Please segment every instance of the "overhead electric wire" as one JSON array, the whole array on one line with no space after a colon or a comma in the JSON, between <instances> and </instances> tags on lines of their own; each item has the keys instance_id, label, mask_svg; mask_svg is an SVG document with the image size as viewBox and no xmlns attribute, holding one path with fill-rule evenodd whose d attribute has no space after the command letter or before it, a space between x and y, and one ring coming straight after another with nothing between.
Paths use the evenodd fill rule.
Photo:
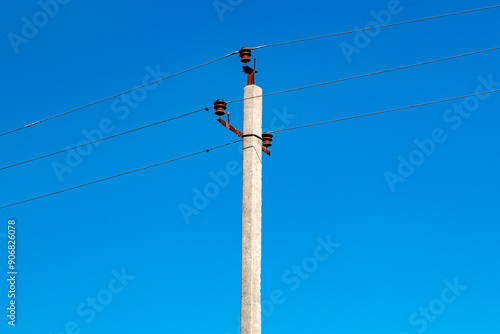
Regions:
<instances>
[{"instance_id":1,"label":"overhead electric wire","mask_svg":"<svg viewBox=\"0 0 500 334\"><path fill-rule=\"evenodd\" d=\"M254 98L270 96L305 89L316 87L339 82L361 78L404 69L420 66L443 61L454 59L477 54L483 53L500 49L500 47L495 47L487 49L471 52L459 55L442 58L394 68L363 74L345 78L338 79L326 82L291 89L269 93L254 97L235 100L227 102L228 104ZM120 136L157 125L193 114L207 109L209 108L203 108L182 115L160 121L133 129L120 133L97 140L65 149L17 163L8 166L0 167L0 170L2 170L10 168L41 159L68 151L84 146L92 144Z\"/></svg>"},{"instance_id":2,"label":"overhead electric wire","mask_svg":"<svg viewBox=\"0 0 500 334\"><path fill-rule=\"evenodd\" d=\"M240 51L235 51L213 60L190 68L182 71L134 88L113 95L65 112L52 116L43 119L3 133L0 133L0 137L25 129L46 121L63 116L70 113L80 110L117 97L142 88L196 69L210 64L237 54ZM429 20L475 12L498 8L500 7L500 5L491 6L440 15L401 22L400 22L371 27L363 28L342 32L307 38L283 42L276 43L254 47L249 48L255 50L270 47L313 40L359 32L363 31L376 29L412 23Z\"/></svg>"},{"instance_id":3,"label":"overhead electric wire","mask_svg":"<svg viewBox=\"0 0 500 334\"><path fill-rule=\"evenodd\" d=\"M424 18L407 21L388 24L372 27L363 28L342 32L307 38L259 46L250 48L250 49L255 50L270 47L319 39L336 36L354 33L369 30L412 23L429 20L480 11L498 8L500 7L500 5L493 5L495 6L483 7L464 11L445 14ZM233 55L238 54L237 50L226 55L205 63L193 67L182 71L134 88L113 95L65 112L52 116L43 119L3 133L0 133L0 137L38 124L91 106L117 97L136 90L182 74L218 61L224 59Z\"/></svg>"},{"instance_id":4,"label":"overhead electric wire","mask_svg":"<svg viewBox=\"0 0 500 334\"><path fill-rule=\"evenodd\" d=\"M189 112L185 114L170 118L136 128L129 130L113 135L79 145L61 150L27 160L10 165L2 167L0 167L0 170L4 170L41 159L55 155L78 148L89 145L106 140L127 134L161 124L181 118L193 114L197 113L201 111L207 110L209 108L204 108Z\"/></svg>"},{"instance_id":5,"label":"overhead electric wire","mask_svg":"<svg viewBox=\"0 0 500 334\"><path fill-rule=\"evenodd\" d=\"M72 190L93 184L101 182L122 176L133 173L141 171L158 166L179 160L204 153L234 144L242 141L241 139L236 141L217 146L207 149L186 155L165 161L144 167L115 175L86 183L54 192L13 203L6 205L0 207L2 209L13 206L32 201L54 195Z\"/></svg>"},{"instance_id":6,"label":"overhead electric wire","mask_svg":"<svg viewBox=\"0 0 500 334\"><path fill-rule=\"evenodd\" d=\"M133 173L179 160L204 153L237 143L242 141L242 139L200 151L162 162L137 169L86 183L76 186L50 193L6 205L0 207L2 209L39 199L54 195L75 189L112 179L121 176ZM488 91L470 94L434 101L396 108L375 112L351 116L332 120L298 126L278 130L270 131L270 133L275 133L320 125L346 120L374 115L407 109L441 103L465 98L498 92L500 92L500 89L496 89Z\"/></svg>"},{"instance_id":7,"label":"overhead electric wire","mask_svg":"<svg viewBox=\"0 0 500 334\"><path fill-rule=\"evenodd\" d=\"M456 100L475 96L493 93L500 92L500 89L493 90L454 97L435 101L428 102L407 106L391 109L375 112L357 115L336 119L315 123L298 126L277 130L271 131L268 133L274 133L292 130L320 125L336 122L358 118L380 114L394 111L398 111L413 108L424 106Z\"/></svg>"},{"instance_id":8,"label":"overhead electric wire","mask_svg":"<svg viewBox=\"0 0 500 334\"><path fill-rule=\"evenodd\" d=\"M198 68L202 67L229 57L238 53L238 51L234 51L234 52L202 64L190 68L162 78L156 80L113 95L96 101L79 107L56 115L48 117L32 123L26 125L0 134L0 137L9 134L25 129L46 121L63 116L76 111L98 104L120 96L131 92L157 83L176 76L180 75Z\"/></svg>"},{"instance_id":9,"label":"overhead electric wire","mask_svg":"<svg viewBox=\"0 0 500 334\"><path fill-rule=\"evenodd\" d=\"M486 49L467 53L459 55L442 58L413 64L379 71L348 77L325 82L322 83L309 85L296 88L289 89L281 91L269 93L258 96L248 98L244 98L231 101L227 102L228 104L231 103L243 101L250 99L263 97L296 91L310 88L346 81L366 77L380 74L400 70L415 67L448 60L459 58L482 53L488 52L496 50L500 50L500 47L494 47L492 48Z\"/></svg>"},{"instance_id":10,"label":"overhead electric wire","mask_svg":"<svg viewBox=\"0 0 500 334\"><path fill-rule=\"evenodd\" d=\"M289 41L276 43L249 48L252 50L255 50L264 48L296 43L313 40L331 37L349 34L364 31L378 29L388 27L401 25L436 19L441 18L475 12L492 9L499 8L500 5L495 5L493 6L485 7L468 10L440 15L412 20L401 22L386 24L378 26L362 28L353 30L335 33L319 36L312 37Z\"/></svg>"}]
</instances>

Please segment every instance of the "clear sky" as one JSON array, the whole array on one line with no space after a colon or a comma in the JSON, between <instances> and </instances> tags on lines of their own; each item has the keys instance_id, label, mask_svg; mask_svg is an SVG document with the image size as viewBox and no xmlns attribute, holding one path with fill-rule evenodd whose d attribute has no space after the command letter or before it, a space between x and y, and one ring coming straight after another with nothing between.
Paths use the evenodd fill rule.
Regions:
<instances>
[{"instance_id":1,"label":"clear sky","mask_svg":"<svg viewBox=\"0 0 500 334\"><path fill-rule=\"evenodd\" d=\"M271 157L263 156L263 206L262 275L263 333L499 334L498 277L500 273L499 152L500 93L472 98L275 134ZM7 325L7 280L0 280L1 333L189 333L238 334L240 304L241 208L241 145L233 146L50 197L0 210L1 276L7 277L7 220L17 220L17 329ZM499 4L490 0L464 1L394 0L301 2L249 0L193 1L67 1L2 1L0 14L2 67L0 133L77 107L216 58L246 46L254 46L362 28L375 22L392 23ZM267 93L499 46L500 8L468 14L389 28L363 35L348 35L254 51L258 68L257 84ZM111 135L211 105L216 99L240 100L246 80L237 55L155 85L140 94L129 94L0 138L1 167L70 147L102 135ZM264 98L264 127L271 130L383 110L500 88L499 50L440 63ZM237 140L237 136L220 126L211 110L74 151L0 171L0 206L20 201ZM229 104L232 124L242 128L242 102Z\"/></svg>"}]
</instances>

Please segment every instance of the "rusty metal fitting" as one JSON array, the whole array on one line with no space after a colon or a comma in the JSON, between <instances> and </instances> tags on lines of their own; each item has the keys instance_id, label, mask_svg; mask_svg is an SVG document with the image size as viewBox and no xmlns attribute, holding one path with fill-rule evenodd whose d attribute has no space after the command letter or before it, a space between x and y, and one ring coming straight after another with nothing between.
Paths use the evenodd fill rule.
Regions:
<instances>
[{"instance_id":1,"label":"rusty metal fitting","mask_svg":"<svg viewBox=\"0 0 500 334\"><path fill-rule=\"evenodd\" d=\"M247 64L245 63L249 63L251 60L251 49L247 48L248 47L243 47L239 52L241 58L241 62Z\"/></svg>"},{"instance_id":2,"label":"rusty metal fitting","mask_svg":"<svg viewBox=\"0 0 500 334\"><path fill-rule=\"evenodd\" d=\"M272 146L273 137L274 136L270 133L267 132L262 135L263 142L263 146L267 148Z\"/></svg>"},{"instance_id":3,"label":"rusty metal fitting","mask_svg":"<svg viewBox=\"0 0 500 334\"><path fill-rule=\"evenodd\" d=\"M217 116L221 116L225 115L225 111L227 108L227 104L224 100L220 99L215 102L214 103L215 113Z\"/></svg>"}]
</instances>

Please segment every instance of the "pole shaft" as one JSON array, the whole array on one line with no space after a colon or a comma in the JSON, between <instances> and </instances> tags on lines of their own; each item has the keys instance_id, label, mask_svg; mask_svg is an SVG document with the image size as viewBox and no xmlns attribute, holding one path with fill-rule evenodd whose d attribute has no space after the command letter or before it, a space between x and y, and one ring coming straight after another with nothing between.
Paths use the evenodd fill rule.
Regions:
<instances>
[{"instance_id":1,"label":"pole shaft","mask_svg":"<svg viewBox=\"0 0 500 334\"><path fill-rule=\"evenodd\" d=\"M243 136L243 185L242 214L242 271L241 294L241 334L261 334L261 305L260 296L261 274L261 212L262 200L261 196L262 188L262 141L254 136ZM260 137L262 133L262 89L255 85L245 86L244 115L244 135L256 135Z\"/></svg>"}]
</instances>

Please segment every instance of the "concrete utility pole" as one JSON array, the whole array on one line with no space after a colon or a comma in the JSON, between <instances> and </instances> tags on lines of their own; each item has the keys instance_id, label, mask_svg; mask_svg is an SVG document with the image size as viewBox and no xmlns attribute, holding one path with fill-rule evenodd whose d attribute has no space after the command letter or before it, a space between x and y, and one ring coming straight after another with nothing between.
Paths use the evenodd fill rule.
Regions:
<instances>
[{"instance_id":1,"label":"concrete utility pole","mask_svg":"<svg viewBox=\"0 0 500 334\"><path fill-rule=\"evenodd\" d=\"M261 217L262 195L262 141L261 137L262 131L262 89L254 84L245 87L244 94L243 157L243 183L242 214L242 256L241 309L241 334L261 334L261 302L260 298L261 276Z\"/></svg>"},{"instance_id":2,"label":"concrete utility pole","mask_svg":"<svg viewBox=\"0 0 500 334\"><path fill-rule=\"evenodd\" d=\"M226 114L227 104L224 100L220 99L214 103L215 113L219 117L218 121L228 129L243 139L243 174L242 223L242 251L241 314L241 334L261 334L261 301L260 297L261 275L261 223L262 191L262 151L271 156L269 149L272 145L273 135L269 133L262 134L262 89L255 85L256 63L254 59L254 69L246 65L251 61L251 49L243 48L239 51L241 60L245 65L242 70L248 75L247 85L244 89L244 108L243 133L230 124L229 112L226 121L221 118Z\"/></svg>"}]
</instances>

